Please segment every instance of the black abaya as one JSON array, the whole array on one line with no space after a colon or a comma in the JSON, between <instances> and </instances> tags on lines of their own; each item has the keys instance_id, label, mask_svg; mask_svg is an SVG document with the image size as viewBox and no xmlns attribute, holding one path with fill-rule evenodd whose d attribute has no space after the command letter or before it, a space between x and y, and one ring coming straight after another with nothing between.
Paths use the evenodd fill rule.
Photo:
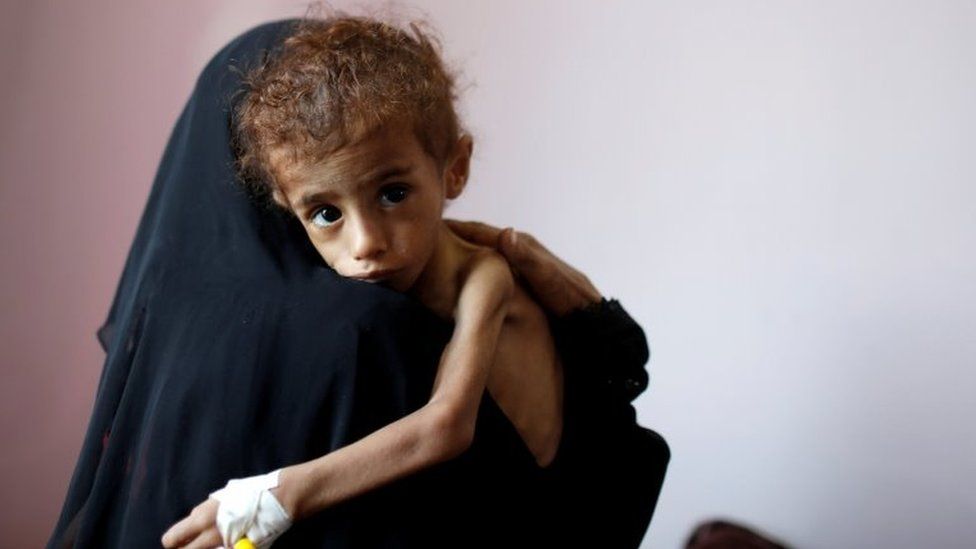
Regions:
<instances>
[{"instance_id":1,"label":"black abaya","mask_svg":"<svg viewBox=\"0 0 976 549\"><path fill-rule=\"evenodd\" d=\"M261 474L320 456L345 446L422 406L429 397L439 358L454 325L437 317L414 299L380 286L340 277L326 266L308 241L301 226L279 213L256 208L236 183L230 146L230 111L239 86L239 71L274 49L296 20L270 22L250 30L229 43L207 65L172 131L105 324L97 331L106 354L92 417L56 528L47 548L160 548L161 534L230 479ZM554 520L583 511L558 506L587 491L588 481L573 477L574 487L554 499L575 463L603 466L582 453L563 452L575 439L573 434L610 417L621 428L590 430L622 433L607 444L611 446L641 435L658 449L653 467L642 462L634 466L647 473L639 511L628 525L646 528L667 462L667 446L655 434L637 426L629 401L646 386L644 332L617 306L617 325L630 334L631 359L618 360L622 332L604 333L605 353L597 357L575 348L574 355L607 363L601 374L587 380L601 388L578 402L592 402L578 431L568 428L559 459L546 471L538 470L529 451L488 393L484 392L474 444L463 456L392 483L297 522L273 547L342 549L351 547L519 546L525 540L551 534ZM596 327L614 322L594 322L600 311L579 311L574 317L552 319L556 336L578 345ZM580 434L581 447L595 440ZM630 382L624 393L610 389Z\"/></svg>"}]
</instances>

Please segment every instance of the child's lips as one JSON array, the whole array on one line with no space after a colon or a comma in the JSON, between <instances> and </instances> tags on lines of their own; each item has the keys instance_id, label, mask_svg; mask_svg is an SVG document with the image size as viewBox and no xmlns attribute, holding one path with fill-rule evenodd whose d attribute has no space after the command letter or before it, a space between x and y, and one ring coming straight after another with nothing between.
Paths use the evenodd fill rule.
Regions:
<instances>
[{"instance_id":1,"label":"child's lips","mask_svg":"<svg viewBox=\"0 0 976 549\"><path fill-rule=\"evenodd\" d=\"M392 269L388 269L386 270L379 270L353 275L352 278L354 278L366 281L373 282L388 278L397 271Z\"/></svg>"}]
</instances>

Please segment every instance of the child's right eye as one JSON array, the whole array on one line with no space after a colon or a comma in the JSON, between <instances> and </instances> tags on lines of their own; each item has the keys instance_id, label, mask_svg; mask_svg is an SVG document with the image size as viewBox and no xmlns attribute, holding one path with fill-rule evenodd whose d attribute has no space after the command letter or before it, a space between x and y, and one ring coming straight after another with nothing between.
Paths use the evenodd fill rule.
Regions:
<instances>
[{"instance_id":1,"label":"child's right eye","mask_svg":"<svg viewBox=\"0 0 976 549\"><path fill-rule=\"evenodd\" d=\"M336 221L341 217L341 212L336 208L332 206L326 206L313 213L311 220L313 224L322 227L327 227Z\"/></svg>"}]
</instances>

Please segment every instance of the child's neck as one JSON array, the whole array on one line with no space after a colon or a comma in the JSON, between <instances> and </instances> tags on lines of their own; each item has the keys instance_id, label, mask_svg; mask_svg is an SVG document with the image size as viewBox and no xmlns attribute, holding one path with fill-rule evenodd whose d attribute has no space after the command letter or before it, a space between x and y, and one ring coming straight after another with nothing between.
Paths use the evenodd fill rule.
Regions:
<instances>
[{"instance_id":1,"label":"child's neck","mask_svg":"<svg viewBox=\"0 0 976 549\"><path fill-rule=\"evenodd\" d=\"M461 239L442 220L438 231L437 242L431 257L414 284L407 292L443 318L453 318L459 290L459 276L466 261L477 247Z\"/></svg>"}]
</instances>

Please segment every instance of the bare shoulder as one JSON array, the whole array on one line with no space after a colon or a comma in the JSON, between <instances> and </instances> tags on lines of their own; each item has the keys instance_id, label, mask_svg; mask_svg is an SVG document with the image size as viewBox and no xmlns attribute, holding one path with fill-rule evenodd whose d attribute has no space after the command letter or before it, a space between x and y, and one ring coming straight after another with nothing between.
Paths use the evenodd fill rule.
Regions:
<instances>
[{"instance_id":1,"label":"bare shoulder","mask_svg":"<svg viewBox=\"0 0 976 549\"><path fill-rule=\"evenodd\" d=\"M514 277L507 261L502 255L493 249L482 248L471 252L462 269L462 280L458 306L458 314L483 314L490 313L499 309L506 310L515 296L516 288Z\"/></svg>"},{"instance_id":2,"label":"bare shoulder","mask_svg":"<svg viewBox=\"0 0 976 549\"><path fill-rule=\"evenodd\" d=\"M463 278L462 289L473 285L480 286L493 286L500 295L512 297L515 287L514 277L507 261L501 254L492 249L483 248L473 252L467 260L463 270Z\"/></svg>"}]
</instances>

